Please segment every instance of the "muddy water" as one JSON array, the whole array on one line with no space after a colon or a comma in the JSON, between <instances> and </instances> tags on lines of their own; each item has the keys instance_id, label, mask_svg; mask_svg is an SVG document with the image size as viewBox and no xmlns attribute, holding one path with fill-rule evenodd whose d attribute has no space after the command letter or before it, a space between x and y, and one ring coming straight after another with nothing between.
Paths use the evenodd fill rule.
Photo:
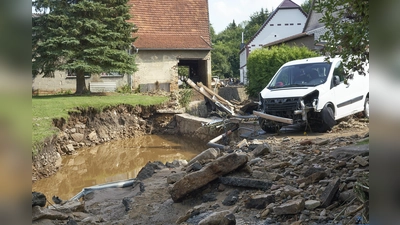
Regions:
<instances>
[{"instance_id":1,"label":"muddy water","mask_svg":"<svg viewBox=\"0 0 400 225\"><path fill-rule=\"evenodd\" d=\"M198 142L177 136L148 135L142 137L106 143L98 146L79 149L76 154L63 157L62 166L57 173L50 177L38 181L33 184L32 190L44 193L50 201L52 196L56 195L65 200L70 199L82 190L82 188L109 182L134 178L145 164L150 161L171 162L176 159L184 159L189 160L199 153L207 148L205 143Z\"/></svg>"}]
</instances>

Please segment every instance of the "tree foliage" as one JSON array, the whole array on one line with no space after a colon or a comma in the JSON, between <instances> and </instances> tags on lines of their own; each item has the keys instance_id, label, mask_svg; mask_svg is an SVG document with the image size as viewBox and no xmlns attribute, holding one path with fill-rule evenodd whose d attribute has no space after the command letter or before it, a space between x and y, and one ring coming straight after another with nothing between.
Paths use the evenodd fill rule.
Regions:
<instances>
[{"instance_id":1,"label":"tree foliage","mask_svg":"<svg viewBox=\"0 0 400 225\"><path fill-rule=\"evenodd\" d=\"M32 72L34 77L40 74L44 76L53 76L55 70L66 70L74 72L77 80L76 93L81 94L87 90L84 77L84 73L118 72L122 74L129 74L136 71L136 66L134 56L128 52L135 39L132 36L133 24L127 22L130 17L128 0L37 0L33 3L37 11L46 11L40 16L32 18Z\"/></svg>"},{"instance_id":2,"label":"tree foliage","mask_svg":"<svg viewBox=\"0 0 400 225\"><path fill-rule=\"evenodd\" d=\"M311 10L312 2L314 0L305 0L301 5L302 10L306 13L309 14L310 10Z\"/></svg>"},{"instance_id":3,"label":"tree foliage","mask_svg":"<svg viewBox=\"0 0 400 225\"><path fill-rule=\"evenodd\" d=\"M356 70L363 74L363 64L369 61L369 0L317 0L315 6L315 10L323 14L323 16L320 21L325 24L325 27L329 30L319 38L326 42L324 50L329 56L340 55L343 59L346 68L352 70Z\"/></svg>"},{"instance_id":4,"label":"tree foliage","mask_svg":"<svg viewBox=\"0 0 400 225\"><path fill-rule=\"evenodd\" d=\"M247 66L248 72L247 70L249 84L245 87L247 92L250 96L256 97L269 82L281 66L285 63L293 60L317 56L319 55L317 53L312 51L305 47L296 47L298 46L291 47L284 45L279 46L274 46L270 49L266 48L258 49L254 50L248 57Z\"/></svg>"}]
</instances>

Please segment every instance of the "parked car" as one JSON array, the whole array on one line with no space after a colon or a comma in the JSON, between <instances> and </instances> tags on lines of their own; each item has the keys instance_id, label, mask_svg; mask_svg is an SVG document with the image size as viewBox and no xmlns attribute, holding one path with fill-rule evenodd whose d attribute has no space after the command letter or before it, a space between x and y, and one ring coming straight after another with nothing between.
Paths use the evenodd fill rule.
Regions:
<instances>
[{"instance_id":1,"label":"parked car","mask_svg":"<svg viewBox=\"0 0 400 225\"><path fill-rule=\"evenodd\" d=\"M364 76L355 71L346 72L340 57L330 58L329 62L325 61L325 57L306 58L285 63L277 72L266 87L259 93L259 109L253 113L258 116L260 125L263 130L267 132L275 132L285 125L296 124L304 127L308 126L313 130L321 132L325 132L331 129L336 123L336 121L347 116L362 112L365 117L369 117L369 64L364 65Z\"/></svg>"}]
</instances>

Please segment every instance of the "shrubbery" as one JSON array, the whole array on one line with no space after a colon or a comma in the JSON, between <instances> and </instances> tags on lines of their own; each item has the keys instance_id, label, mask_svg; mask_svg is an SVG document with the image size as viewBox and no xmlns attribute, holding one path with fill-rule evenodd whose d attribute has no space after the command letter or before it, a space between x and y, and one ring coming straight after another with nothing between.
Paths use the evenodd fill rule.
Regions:
<instances>
[{"instance_id":1,"label":"shrubbery","mask_svg":"<svg viewBox=\"0 0 400 225\"><path fill-rule=\"evenodd\" d=\"M249 95L254 97L258 96L258 94L269 82L280 67L285 63L289 61L311 57L319 56L319 54L310 50L305 47L296 47L298 46L291 47L284 45L280 46L274 46L270 49L265 48L259 49L252 51L248 58L247 63L247 71L248 85L246 86L246 90Z\"/></svg>"}]
</instances>

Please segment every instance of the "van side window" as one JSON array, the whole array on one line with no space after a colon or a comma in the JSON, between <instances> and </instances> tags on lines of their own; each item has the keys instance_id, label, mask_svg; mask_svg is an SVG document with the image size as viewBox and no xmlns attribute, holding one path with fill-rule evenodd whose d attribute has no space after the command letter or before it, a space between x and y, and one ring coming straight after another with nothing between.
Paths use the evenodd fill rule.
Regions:
<instances>
[{"instance_id":1,"label":"van side window","mask_svg":"<svg viewBox=\"0 0 400 225\"><path fill-rule=\"evenodd\" d=\"M340 63L337 63L334 69L333 75L335 76L339 76L340 80L340 82L344 81L344 80L346 76L346 72L345 74L344 68L342 62L338 62Z\"/></svg>"}]
</instances>

